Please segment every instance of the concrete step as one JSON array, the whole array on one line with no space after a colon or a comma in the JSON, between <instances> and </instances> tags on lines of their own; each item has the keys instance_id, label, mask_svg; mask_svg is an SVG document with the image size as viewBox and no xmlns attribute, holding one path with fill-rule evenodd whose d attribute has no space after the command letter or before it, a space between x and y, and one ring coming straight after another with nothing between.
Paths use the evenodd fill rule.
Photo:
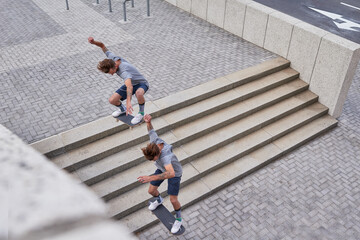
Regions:
<instances>
[{"instance_id":1,"label":"concrete step","mask_svg":"<svg viewBox=\"0 0 360 240\"><path fill-rule=\"evenodd\" d=\"M322 116L293 131L292 131L273 141L276 137L272 134L281 134L278 128L287 122L291 123L298 120L298 116L292 115L283 119L281 124L277 123L271 124L266 127L255 132L245 138L237 140L226 146L224 152L228 152L228 155L233 156L234 160L229 163L214 170L207 174L203 175L196 181L190 184L181 187L179 198L183 209L207 197L222 188L244 177L290 151L336 126L337 120L327 115ZM141 202L142 208L120 219L120 223L125 224L131 231L136 232L140 231L158 222L157 218L147 209L145 200ZM263 146L244 155L235 154L236 149L251 149L255 142L260 140L264 142ZM207 162L209 158L203 158L205 159L190 163L195 170L202 172L202 168L209 168ZM146 200L150 198L145 196L147 193L147 186L145 185L133 190L137 191L134 198L139 199L144 196ZM225 158L222 154L218 153L214 157L212 153L208 157L212 157L214 163ZM171 210L173 209L169 201L168 197L165 197L164 205ZM113 209L118 206L110 202L111 215L113 215ZM123 197L128 201L136 200L127 195ZM184 216L185 225L188 219ZM164 191L166 187L162 187L161 191ZM314 105L313 109L318 108Z\"/></svg>"},{"instance_id":2,"label":"concrete step","mask_svg":"<svg viewBox=\"0 0 360 240\"><path fill-rule=\"evenodd\" d=\"M161 138L173 146L173 150L183 166L183 174L179 198L183 208L210 195L221 188L241 178L335 126L338 122L327 114L328 109L317 102L318 97L308 90L308 84L299 79L299 74L289 67L290 63L286 59L278 58L247 69L242 70L172 95L146 104L146 112L153 116L152 124ZM97 195L108 203L110 216L119 220L135 232L139 231L155 223L157 219L149 213L146 207L150 196L147 192L148 184L140 184L137 180L138 176L152 174L155 170L154 163L144 159L141 149L149 142L146 123L131 130L122 123L116 123L111 116L41 141L31 145L47 156L56 164L67 171L81 182L87 184ZM158 190L166 199L165 205L172 210L166 192L167 185L166 181Z\"/></svg>"},{"instance_id":3,"label":"concrete step","mask_svg":"<svg viewBox=\"0 0 360 240\"><path fill-rule=\"evenodd\" d=\"M146 106L147 112L152 114L154 118L180 108L186 106L190 103L198 102L241 85L284 69L290 67L290 62L280 57L278 58L269 60L253 67L248 68L208 82L195 87L152 102L147 102ZM61 133L31 144L33 148L50 158L60 155L95 141L124 130L128 128L124 123L115 123L110 115L109 116L71 130Z\"/></svg>"},{"instance_id":4,"label":"concrete step","mask_svg":"<svg viewBox=\"0 0 360 240\"><path fill-rule=\"evenodd\" d=\"M176 140L169 139L168 142L175 147L202 136L208 132L213 131L234 122L255 112L307 89L308 85L299 79L295 79L287 83L251 98L237 103L232 100L232 105L226 108L222 107L233 99L228 94L220 96L214 100L215 97L209 99L205 103L202 101L192 105L164 115L156 119L153 124L158 133L162 132L156 121L165 122L171 126L172 132L178 136ZM145 145L145 142L129 148L125 150L83 167L76 170L76 175L84 182L89 185L94 184L117 173L125 170L132 166L139 164L145 160L141 153L140 148ZM260 80L253 83L244 85L234 89L231 93L232 97L237 96L243 96L251 92L249 89L258 90L254 85L263 86L269 86L262 82L264 80ZM210 107L221 110L210 115L204 123L203 117L208 115L201 115L198 113L206 111ZM56 163L60 159L67 157L68 162L74 159L79 159L78 154L81 150L74 151L74 157L61 156L54 160ZM183 118L181 114L188 115L190 112L199 117L195 120L189 121ZM142 129L142 136L136 136L142 139L147 137L147 131ZM128 134L125 130L123 133L116 134L115 136L121 138L121 134ZM116 149L122 149L119 144ZM103 150L107 147L97 148ZM97 144L102 144L99 140ZM128 135L127 139L131 139ZM88 153L91 153L89 149Z\"/></svg>"},{"instance_id":5,"label":"concrete step","mask_svg":"<svg viewBox=\"0 0 360 240\"><path fill-rule=\"evenodd\" d=\"M328 109L319 103L315 103L311 104L315 98L310 97L306 102L301 101L297 106L307 106L281 119L281 131L276 132L272 132L271 137L256 134L256 132L262 133L261 124L272 118L277 118L292 109L299 108L291 103L294 99L277 104L268 109L266 109L226 127L210 133L199 140L203 143L202 144L196 143L193 141L177 150L186 159L178 157L182 163L184 170L184 174L182 180L182 187L196 181L202 176L209 173L258 148L308 123L313 120L326 114ZM126 184L124 181L132 181L132 186L127 188L127 192L121 192L121 195L108 201L112 215L119 219L140 208L150 199L144 186L135 181L137 176L153 174L154 166L149 161L136 167L128 174L121 174L97 185L92 189L100 195L113 190L119 189ZM194 158L193 156L198 155L198 152L191 152L186 147L199 146L207 142L207 148L211 150L218 141L220 146L216 150L208 151L203 156ZM267 126L268 130L275 129L279 129L276 122ZM159 187L159 191L165 196L166 185ZM249 135L241 136L248 129L254 129ZM240 142L243 147L238 149ZM200 147L199 152L204 150ZM219 140L219 137L226 136ZM228 144L223 143L228 142Z\"/></svg>"},{"instance_id":6,"label":"concrete step","mask_svg":"<svg viewBox=\"0 0 360 240\"><path fill-rule=\"evenodd\" d=\"M245 84L223 93L192 104L190 104L154 119L153 124L159 134L170 130L178 126L188 123L226 107L230 106L236 103L253 97L261 93L266 93L270 96L272 92L268 89L278 89L280 97L272 102L268 102L269 105L276 101L280 100L305 89L309 86L301 80L296 80L298 73L293 70L288 68L280 72L274 73L249 83ZM145 141L148 139L145 125L134 128L131 130L127 129L92 143L85 145L61 155L52 158L55 164L69 172L74 171L107 157ZM266 107L266 105L262 105L252 110L255 111L262 107ZM290 91L294 89L295 87L297 91ZM282 91L288 93L283 95ZM95 179L89 181L96 182ZM247 114L251 114L250 110ZM85 178L81 180L87 181Z\"/></svg>"}]
</instances>

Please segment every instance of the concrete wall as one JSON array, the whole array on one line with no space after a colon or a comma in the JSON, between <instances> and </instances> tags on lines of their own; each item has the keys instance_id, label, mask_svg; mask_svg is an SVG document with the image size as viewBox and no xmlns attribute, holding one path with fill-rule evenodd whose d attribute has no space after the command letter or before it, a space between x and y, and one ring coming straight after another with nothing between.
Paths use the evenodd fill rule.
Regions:
<instances>
[{"instance_id":1,"label":"concrete wall","mask_svg":"<svg viewBox=\"0 0 360 240\"><path fill-rule=\"evenodd\" d=\"M10 239L21 240L39 240L43 239L54 240L66 240L131 239L137 239L124 228L124 227L108 219L106 215L107 211L105 204L94 194L85 187L71 178L68 174L60 170L42 155L26 144L0 124L0 167L1 171L0 178L0 240Z\"/></svg>"},{"instance_id":2,"label":"concrete wall","mask_svg":"<svg viewBox=\"0 0 360 240\"><path fill-rule=\"evenodd\" d=\"M354 76L356 67L360 59L360 45L333 34L320 29L280 12L258 3L250 0L164 0L236 35L244 39L279 55L291 61L291 67L298 71L301 79L310 84L310 90L317 94L320 102L328 107L330 115L336 117L340 116L352 80Z\"/></svg>"}]
</instances>

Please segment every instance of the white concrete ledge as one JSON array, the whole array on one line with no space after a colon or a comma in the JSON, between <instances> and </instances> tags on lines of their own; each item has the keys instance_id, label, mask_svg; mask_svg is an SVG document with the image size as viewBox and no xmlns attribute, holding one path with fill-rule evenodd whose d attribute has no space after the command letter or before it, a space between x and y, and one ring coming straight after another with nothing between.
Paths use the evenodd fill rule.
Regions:
<instances>
[{"instance_id":1,"label":"white concrete ledge","mask_svg":"<svg viewBox=\"0 0 360 240\"><path fill-rule=\"evenodd\" d=\"M171 0L176 1L176 5L184 10L189 12L250 42L266 49L286 58L292 62L291 67L300 73L300 78L310 84L310 89L319 95L319 101L328 107L331 115L336 118L340 116L346 96L360 59L360 45L328 32L303 22L297 19L251 0Z\"/></svg>"},{"instance_id":2,"label":"white concrete ledge","mask_svg":"<svg viewBox=\"0 0 360 240\"><path fill-rule=\"evenodd\" d=\"M225 27L224 26L225 11L225 7L226 1L212 0L208 0L207 15L207 21L221 28Z\"/></svg>"},{"instance_id":3,"label":"white concrete ledge","mask_svg":"<svg viewBox=\"0 0 360 240\"><path fill-rule=\"evenodd\" d=\"M176 4L177 0L164 0L167 2L175 6L176 6Z\"/></svg>"},{"instance_id":4,"label":"white concrete ledge","mask_svg":"<svg viewBox=\"0 0 360 240\"><path fill-rule=\"evenodd\" d=\"M347 93L355 73L360 57L360 49L359 45L336 35L329 33L322 38L310 83L310 90L319 95L319 102L329 107L329 114L335 117L339 117L342 111L343 105L346 99Z\"/></svg>"},{"instance_id":5,"label":"white concrete ledge","mask_svg":"<svg viewBox=\"0 0 360 240\"><path fill-rule=\"evenodd\" d=\"M226 5L225 17L224 22L224 29L238 36L242 37L243 35L243 29L245 17L246 8L246 4L250 1L246 0L227 0Z\"/></svg>"},{"instance_id":6,"label":"white concrete ledge","mask_svg":"<svg viewBox=\"0 0 360 240\"><path fill-rule=\"evenodd\" d=\"M291 39L292 37L293 29L294 25L302 21L295 18L289 16L283 13L277 11L270 14L269 16L264 44L264 48L286 58L287 57Z\"/></svg>"},{"instance_id":7,"label":"white concrete ledge","mask_svg":"<svg viewBox=\"0 0 360 240\"><path fill-rule=\"evenodd\" d=\"M191 1L193 0L177 0L176 5L178 7L185 11L190 12L191 10Z\"/></svg>"},{"instance_id":8,"label":"white concrete ledge","mask_svg":"<svg viewBox=\"0 0 360 240\"><path fill-rule=\"evenodd\" d=\"M245 16L244 24L243 37L244 39L261 47L265 46L264 45L266 30L268 22L269 14L276 11L272 9L260 4L255 2L252 2L247 5Z\"/></svg>"},{"instance_id":9,"label":"white concrete ledge","mask_svg":"<svg viewBox=\"0 0 360 240\"><path fill-rule=\"evenodd\" d=\"M0 164L3 174L0 174L0 192L8 197L8 201L4 214L3 203L1 206L1 215L8 217L6 224L1 217L0 222L2 227L7 227L6 231L9 239L66 239L70 240L75 239L100 239L94 237L96 232L97 236L104 234L104 229L112 229L112 232L118 234L111 236L107 235L106 239L116 239L123 234L125 234L132 238L123 228L116 225L111 221L107 219L107 210L105 204L93 193L83 186L76 183L68 174L61 170L32 148L24 143L15 135L0 124ZM89 224L98 228L93 229L93 236L89 235L87 228L77 228ZM71 237L66 238L60 236L76 231L79 238ZM4 235L1 230L0 235L0 239L4 239Z\"/></svg>"},{"instance_id":10,"label":"white concrete ledge","mask_svg":"<svg viewBox=\"0 0 360 240\"><path fill-rule=\"evenodd\" d=\"M207 12L208 4L208 0L198 0L196 1L192 1L191 6L191 13L196 16L202 19L206 20L207 18Z\"/></svg>"},{"instance_id":11,"label":"white concrete ledge","mask_svg":"<svg viewBox=\"0 0 360 240\"><path fill-rule=\"evenodd\" d=\"M293 32L288 53L286 58L291 61L291 67L295 69L301 73L301 79L310 84L311 77L314 67L320 44L322 37L328 33L321 29L304 22L300 22L294 26Z\"/></svg>"}]
</instances>

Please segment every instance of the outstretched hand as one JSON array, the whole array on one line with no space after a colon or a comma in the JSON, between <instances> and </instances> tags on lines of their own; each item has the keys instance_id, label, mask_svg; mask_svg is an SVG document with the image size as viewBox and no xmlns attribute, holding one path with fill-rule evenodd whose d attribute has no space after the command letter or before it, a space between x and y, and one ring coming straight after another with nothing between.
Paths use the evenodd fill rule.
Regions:
<instances>
[{"instance_id":1,"label":"outstretched hand","mask_svg":"<svg viewBox=\"0 0 360 240\"><path fill-rule=\"evenodd\" d=\"M90 44L94 44L94 38L93 37L89 37L88 40L88 41Z\"/></svg>"},{"instance_id":2,"label":"outstretched hand","mask_svg":"<svg viewBox=\"0 0 360 240\"><path fill-rule=\"evenodd\" d=\"M151 115L147 114L144 116L144 120L146 123L150 123L152 118Z\"/></svg>"},{"instance_id":3,"label":"outstretched hand","mask_svg":"<svg viewBox=\"0 0 360 240\"><path fill-rule=\"evenodd\" d=\"M139 182L144 183L146 183L151 181L151 177L149 176L141 176L137 178Z\"/></svg>"},{"instance_id":4,"label":"outstretched hand","mask_svg":"<svg viewBox=\"0 0 360 240\"><path fill-rule=\"evenodd\" d=\"M126 116L128 116L128 115L133 113L133 108L131 104L132 103L127 103L126 106Z\"/></svg>"}]
</instances>

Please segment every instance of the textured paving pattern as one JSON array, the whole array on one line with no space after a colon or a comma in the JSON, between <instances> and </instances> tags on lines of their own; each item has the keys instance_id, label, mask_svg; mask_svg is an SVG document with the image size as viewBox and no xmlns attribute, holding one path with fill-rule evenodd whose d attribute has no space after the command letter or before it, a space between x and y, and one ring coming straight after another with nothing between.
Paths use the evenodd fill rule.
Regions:
<instances>
[{"instance_id":1,"label":"textured paving pattern","mask_svg":"<svg viewBox=\"0 0 360 240\"><path fill-rule=\"evenodd\" d=\"M146 17L146 1L138 1L134 9L128 8L129 23L118 22L123 19L121 1L112 1L113 13L108 13L108 6L104 3L98 6L92 5L94 1L69 0L70 11L65 11L65 1L54 1L49 7L46 0L20 1L0 1L1 6L7 7L0 9L0 31L5 34L0 46L0 122L27 142L33 142L108 115L112 110L107 101L108 97L121 83L117 77L107 76L96 71L96 63L104 57L101 51L86 42L88 35L104 41L111 50L120 54L138 67L151 83L151 88L147 94L149 100L157 99L215 78L259 63L276 56L159 0L151 0L151 18ZM187 231L180 239L360 239L360 178L360 70L359 66L337 128L286 156L208 198L182 211ZM159 224L138 235L140 239L175 239ZM29 24L26 19L32 19L31 15L36 16Z\"/></svg>"},{"instance_id":2,"label":"textured paving pattern","mask_svg":"<svg viewBox=\"0 0 360 240\"><path fill-rule=\"evenodd\" d=\"M21 25L23 17L18 21L11 14L17 12L16 16L21 14L32 15L32 9L41 10L44 18L33 23L37 38L22 42L16 41L12 42L12 34L6 35L7 46L1 48L0 77L2 84L0 91L0 123L29 143L42 139L111 114L113 109L108 102L109 96L122 85L122 81L116 76L105 75L96 70L97 62L106 57L100 49L87 43L87 37L91 35L105 43L109 49L122 56L136 66L150 82L150 89L146 95L147 99L154 100L230 73L262 62L276 55L257 47L199 19L181 12L175 7L163 1L155 0L151 2L151 18L146 18L146 1L137 2L135 8L128 7L128 23L122 23L122 4L118 1L113 1L113 13L109 14L107 4L95 6L89 1L69 0L70 12L65 9L65 1L57 1L50 5L47 0L34 0L29 4L12 4L11 10L0 16L12 24L8 25L1 21L1 27L10 33L17 24ZM49 17L55 25L52 34L45 36L43 28L50 28L47 24ZM6 0L0 0L5 4Z\"/></svg>"},{"instance_id":3,"label":"textured paving pattern","mask_svg":"<svg viewBox=\"0 0 360 240\"><path fill-rule=\"evenodd\" d=\"M360 63L355 78L350 89L343 113L339 119L338 127L288 155L270 164L258 171L220 191L209 198L198 203L184 210L182 214L188 231L179 238L174 238L159 224L139 234L139 239L245 239L335 239L347 239L356 240L360 239L360 108Z\"/></svg>"}]
</instances>

